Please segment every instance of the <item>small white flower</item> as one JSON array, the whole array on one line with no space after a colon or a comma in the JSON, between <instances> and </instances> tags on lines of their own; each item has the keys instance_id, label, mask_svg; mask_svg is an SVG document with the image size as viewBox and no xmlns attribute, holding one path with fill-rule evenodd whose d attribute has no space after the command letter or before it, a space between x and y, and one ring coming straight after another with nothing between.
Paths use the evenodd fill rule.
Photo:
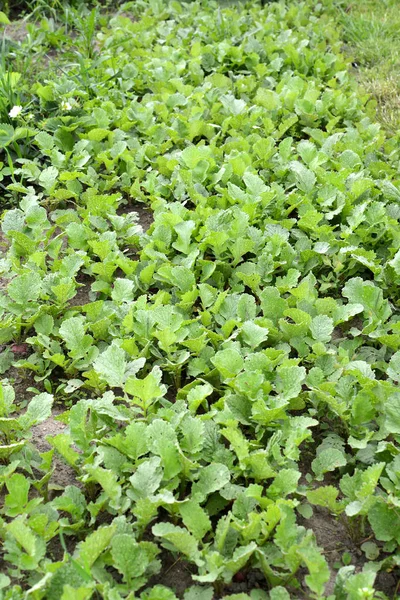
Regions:
<instances>
[{"instance_id":1,"label":"small white flower","mask_svg":"<svg viewBox=\"0 0 400 600\"><path fill-rule=\"evenodd\" d=\"M13 106L9 113L9 117L12 118L17 118L21 113L23 109L22 106L18 105L14 105L16 106Z\"/></svg>"},{"instance_id":2,"label":"small white flower","mask_svg":"<svg viewBox=\"0 0 400 600\"><path fill-rule=\"evenodd\" d=\"M33 113L30 113L26 115L26 120L32 120L34 117Z\"/></svg>"},{"instance_id":3,"label":"small white flower","mask_svg":"<svg viewBox=\"0 0 400 600\"><path fill-rule=\"evenodd\" d=\"M68 101L62 101L61 105L61 109L65 111L70 111L72 108L72 104Z\"/></svg>"}]
</instances>

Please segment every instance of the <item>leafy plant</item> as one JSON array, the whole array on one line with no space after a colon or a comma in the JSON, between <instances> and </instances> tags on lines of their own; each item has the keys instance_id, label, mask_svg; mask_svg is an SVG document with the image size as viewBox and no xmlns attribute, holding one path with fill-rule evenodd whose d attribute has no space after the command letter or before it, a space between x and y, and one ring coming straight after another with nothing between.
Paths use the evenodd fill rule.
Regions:
<instances>
[{"instance_id":1,"label":"leafy plant","mask_svg":"<svg viewBox=\"0 0 400 600\"><path fill-rule=\"evenodd\" d=\"M131 598L133 593L144 600L176 599L173 590L153 583L172 564L184 563L189 578L184 600L210 600L214 597L284 600L301 594L316 600L383 598L378 572L399 569L399 315L399 154L397 138L389 139L369 117L340 52L339 32L315 2L221 7L212 2L186 4L152 1L127 3L108 16L97 7L90 13L50 4L51 12L14 51L22 68L37 51L38 62L51 50L57 57L34 82L20 75L22 111L0 131L2 185L11 205L2 217L0 368L11 381L16 368L34 379L37 389L25 412L7 383L2 390L3 463L0 480L6 491L0 524L5 578L0 579L3 598ZM312 506L334 525L339 519L352 546L359 547L364 564L356 571L352 552L342 551L333 596L326 596L332 568L328 551L317 544ZM30 443L32 429L50 417L53 398L65 410L56 420L64 425L46 439L50 449L40 453ZM68 471L71 485L57 484L55 478L59 464ZM254 573L266 591L251 590Z\"/></svg>"}]
</instances>

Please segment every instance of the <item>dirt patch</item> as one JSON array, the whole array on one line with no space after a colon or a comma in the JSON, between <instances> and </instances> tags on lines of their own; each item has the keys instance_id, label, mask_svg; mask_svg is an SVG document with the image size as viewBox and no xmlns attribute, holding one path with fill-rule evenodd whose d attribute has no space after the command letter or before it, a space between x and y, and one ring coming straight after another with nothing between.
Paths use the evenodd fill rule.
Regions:
<instances>
[{"instance_id":1,"label":"dirt patch","mask_svg":"<svg viewBox=\"0 0 400 600\"><path fill-rule=\"evenodd\" d=\"M344 338L343 328L339 325L333 329L332 336L332 338L333 342L334 342Z\"/></svg>"},{"instance_id":2,"label":"dirt patch","mask_svg":"<svg viewBox=\"0 0 400 600\"><path fill-rule=\"evenodd\" d=\"M306 520L300 519L305 527L312 529L316 537L317 543L323 552L329 567L331 575L326 587L325 592L327 596L334 593L334 586L337 573L337 567L340 563L344 553L348 553L351 557L350 564L354 566L356 573L361 571L367 560L361 548L362 544L369 539L368 537L364 539L356 540L351 537L349 527L347 526L346 517L337 518L326 509L315 505L313 508L314 513L312 517ZM378 591L383 592L390 598L395 598L400 579L400 569L391 573L382 571L377 576L374 587ZM383 555L379 557L382 559Z\"/></svg>"},{"instance_id":3,"label":"dirt patch","mask_svg":"<svg viewBox=\"0 0 400 600\"><path fill-rule=\"evenodd\" d=\"M118 15L116 16L126 18L130 20L133 23L137 21L137 18L133 15L129 13L126 11L122 11L116 14Z\"/></svg>"},{"instance_id":4,"label":"dirt patch","mask_svg":"<svg viewBox=\"0 0 400 600\"><path fill-rule=\"evenodd\" d=\"M34 393L34 392L28 390L33 387L43 392L43 387L41 383L35 382L33 372L26 369L19 369L15 367L11 367L4 373L4 379L7 379L13 387L15 392L15 398L17 406L31 399ZM19 357L15 356L16 360Z\"/></svg>"},{"instance_id":5,"label":"dirt patch","mask_svg":"<svg viewBox=\"0 0 400 600\"><path fill-rule=\"evenodd\" d=\"M66 425L55 418L62 412L55 410L51 416L44 422L37 425L32 428L32 443L40 453L47 452L52 448L46 438L48 436L54 436L61 433L65 430ZM50 487L54 489L63 488L70 485L80 486L80 482L76 481L76 474L73 468L66 464L55 453L53 460L54 471L50 480Z\"/></svg>"},{"instance_id":6,"label":"dirt patch","mask_svg":"<svg viewBox=\"0 0 400 600\"><path fill-rule=\"evenodd\" d=\"M32 428L32 442L35 446L39 452L46 452L50 450L51 446L47 440L46 441L46 436L53 436L63 432L66 427L66 425L60 421L56 421L56 417L62 413L55 410L51 416L45 421L37 425Z\"/></svg>"},{"instance_id":7,"label":"dirt patch","mask_svg":"<svg viewBox=\"0 0 400 600\"><path fill-rule=\"evenodd\" d=\"M183 598L184 593L188 588L197 583L192 580L193 566L186 562L183 558L179 557L175 558L170 552L163 551L159 557L162 563L162 569L160 573L150 578L145 587L151 587L157 585L163 585L172 588L178 597Z\"/></svg>"},{"instance_id":8,"label":"dirt patch","mask_svg":"<svg viewBox=\"0 0 400 600\"><path fill-rule=\"evenodd\" d=\"M14 21L7 25L3 28L0 28L0 31L4 34L5 38L17 43L21 42L26 38L27 34L27 25L25 20L21 20L17 21Z\"/></svg>"},{"instance_id":9,"label":"dirt patch","mask_svg":"<svg viewBox=\"0 0 400 600\"><path fill-rule=\"evenodd\" d=\"M358 545L353 541L343 520L337 518L326 509L321 507L315 506L313 509L314 513L312 517L301 523L306 527L313 530L319 547L323 550L325 558L328 564L331 574L325 590L326 595L333 594L337 571L334 567L335 563L340 563L342 557L345 552L351 555L351 564L356 567L356 571L360 571L365 561L365 557Z\"/></svg>"},{"instance_id":10,"label":"dirt patch","mask_svg":"<svg viewBox=\"0 0 400 600\"><path fill-rule=\"evenodd\" d=\"M42 66L46 69L48 69L50 65L57 69L57 65L52 63L56 63L56 61L59 55L58 51L54 49L48 49L46 53L42 56L38 56L38 60L35 61L35 65L39 67Z\"/></svg>"},{"instance_id":11,"label":"dirt patch","mask_svg":"<svg viewBox=\"0 0 400 600\"><path fill-rule=\"evenodd\" d=\"M259 570L251 569L246 572L242 571L235 575L231 584L224 586L223 595L229 594L250 593L254 589L261 589L264 591L268 591L269 587L262 572Z\"/></svg>"},{"instance_id":12,"label":"dirt patch","mask_svg":"<svg viewBox=\"0 0 400 600\"><path fill-rule=\"evenodd\" d=\"M117 211L117 214L121 215L128 214L133 212L138 215L138 222L142 227L144 231L148 230L152 224L154 220L152 211L144 205L140 203L129 203L120 206Z\"/></svg>"},{"instance_id":13,"label":"dirt patch","mask_svg":"<svg viewBox=\"0 0 400 600\"><path fill-rule=\"evenodd\" d=\"M9 241L5 236L1 230L0 231L0 259L2 259L6 257L6 253L9 247ZM9 279L5 277L0 277L0 290L6 289L7 286L9 282Z\"/></svg>"},{"instance_id":14,"label":"dirt patch","mask_svg":"<svg viewBox=\"0 0 400 600\"><path fill-rule=\"evenodd\" d=\"M7 251L10 245L9 239L5 236L3 232L0 229L0 254Z\"/></svg>"},{"instance_id":15,"label":"dirt patch","mask_svg":"<svg viewBox=\"0 0 400 600\"><path fill-rule=\"evenodd\" d=\"M398 569L392 573L382 571L378 573L375 583L375 588L380 591L384 593L390 598L394 599L399 597L398 593L400 589L400 570Z\"/></svg>"},{"instance_id":16,"label":"dirt patch","mask_svg":"<svg viewBox=\"0 0 400 600\"><path fill-rule=\"evenodd\" d=\"M90 294L91 292L91 284L94 280L89 276L84 274L80 274L76 279L77 283L79 283L81 287L78 288L75 296L69 301L69 305L75 307L82 306L91 302Z\"/></svg>"}]
</instances>

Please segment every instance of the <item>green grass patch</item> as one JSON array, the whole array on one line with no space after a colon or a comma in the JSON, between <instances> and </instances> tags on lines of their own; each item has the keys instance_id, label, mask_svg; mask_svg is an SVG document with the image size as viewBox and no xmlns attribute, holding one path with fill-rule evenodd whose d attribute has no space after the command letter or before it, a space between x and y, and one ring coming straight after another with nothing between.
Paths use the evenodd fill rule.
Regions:
<instances>
[{"instance_id":1,"label":"green grass patch","mask_svg":"<svg viewBox=\"0 0 400 600\"><path fill-rule=\"evenodd\" d=\"M356 66L356 76L360 84L376 101L378 118L390 133L396 132L400 125L400 15L398 2L394 0L356 0L342 3L340 11L341 15L340 19L343 26L343 36L348 46L348 50Z\"/></svg>"}]
</instances>

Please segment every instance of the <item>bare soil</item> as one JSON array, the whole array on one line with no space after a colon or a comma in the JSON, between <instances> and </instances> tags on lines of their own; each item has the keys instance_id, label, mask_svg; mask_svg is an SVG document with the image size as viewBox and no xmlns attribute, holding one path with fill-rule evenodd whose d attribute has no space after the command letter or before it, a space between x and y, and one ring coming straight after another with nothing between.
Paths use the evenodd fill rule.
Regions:
<instances>
[{"instance_id":1,"label":"bare soil","mask_svg":"<svg viewBox=\"0 0 400 600\"><path fill-rule=\"evenodd\" d=\"M54 436L65 431L65 424L55 419L62 412L55 410L51 416L44 422L32 428L32 442L38 451L42 453L50 450L51 446L46 438L49 436ZM50 480L50 488L55 489L63 489L69 485L73 485L80 486L80 482L77 481L74 469L65 463L55 453L53 460L54 471Z\"/></svg>"},{"instance_id":2,"label":"bare soil","mask_svg":"<svg viewBox=\"0 0 400 600\"><path fill-rule=\"evenodd\" d=\"M351 564L356 567L356 571L360 571L366 561L364 554L360 549L361 543L357 544L351 539L349 531L344 520L339 519L333 515L326 509L321 507L315 506L313 509L314 513L312 517L304 521L304 526L313 530L319 547L323 550L325 558L330 569L331 575L325 590L326 596L334 593L334 585L337 571L334 567L335 563L340 563L342 557L345 552L349 553L352 557Z\"/></svg>"},{"instance_id":3,"label":"bare soil","mask_svg":"<svg viewBox=\"0 0 400 600\"><path fill-rule=\"evenodd\" d=\"M34 393L28 390L33 387L42 391L42 387L40 383L35 382L34 378L34 374L26 369L19 369L15 367L10 367L6 372L3 377L9 380L10 384L13 386L15 393L15 399L17 404L21 404L31 399Z\"/></svg>"},{"instance_id":4,"label":"bare soil","mask_svg":"<svg viewBox=\"0 0 400 600\"><path fill-rule=\"evenodd\" d=\"M186 562L183 558L179 557L175 559L171 553L163 551L159 557L162 563L162 569L160 573L154 576L147 582L146 587L151 587L157 585L163 585L173 589L178 597L182 598L185 590L196 583L192 578L193 571L190 564Z\"/></svg>"},{"instance_id":5,"label":"bare soil","mask_svg":"<svg viewBox=\"0 0 400 600\"><path fill-rule=\"evenodd\" d=\"M6 39L10 39L14 42L20 42L24 40L27 34L26 21L24 20L20 20L16 21L13 21L9 24L4 27L0 26L0 30Z\"/></svg>"},{"instance_id":6,"label":"bare soil","mask_svg":"<svg viewBox=\"0 0 400 600\"><path fill-rule=\"evenodd\" d=\"M90 294L91 290L90 286L93 281L89 276L84 274L80 274L77 278L77 282L82 285L77 290L76 295L69 301L69 305L75 307L79 306L83 306L86 304L91 302Z\"/></svg>"},{"instance_id":7,"label":"bare soil","mask_svg":"<svg viewBox=\"0 0 400 600\"><path fill-rule=\"evenodd\" d=\"M138 215L138 222L142 227L144 231L147 231L153 222L153 214L151 210L147 207L141 203L135 202L130 202L120 206L117 212L120 215L127 214L133 212Z\"/></svg>"}]
</instances>

